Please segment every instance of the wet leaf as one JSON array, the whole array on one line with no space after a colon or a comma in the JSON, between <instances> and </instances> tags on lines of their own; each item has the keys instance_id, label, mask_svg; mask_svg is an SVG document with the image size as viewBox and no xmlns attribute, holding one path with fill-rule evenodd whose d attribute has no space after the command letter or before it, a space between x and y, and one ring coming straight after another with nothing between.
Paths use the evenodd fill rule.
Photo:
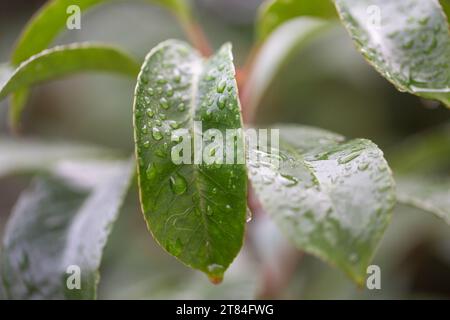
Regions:
<instances>
[{"instance_id":1,"label":"wet leaf","mask_svg":"<svg viewBox=\"0 0 450 320\"><path fill-rule=\"evenodd\" d=\"M174 161L180 154L180 150L172 148L186 141L189 146L194 138L202 141L200 134L205 134L203 148L206 154L213 155L212 142L206 138L206 133L216 129L225 137L227 129L238 129L242 127L235 74L230 45L225 45L211 58L204 60L199 53L183 42L169 40L155 47L148 55L142 67L135 93L134 114L135 142L138 161L138 176L142 209L150 231L161 246L188 266L205 272L213 282L220 282L224 272L238 253L242 245L246 212L246 170L244 161L240 164L219 164L220 159L209 165L205 160L200 161L192 154L196 148L183 150L183 155L188 157L187 162ZM237 137L236 143L242 142L242 132ZM202 128L195 126L194 121L201 121Z\"/></svg>"},{"instance_id":2,"label":"wet leaf","mask_svg":"<svg viewBox=\"0 0 450 320\"><path fill-rule=\"evenodd\" d=\"M344 24L358 48L370 64L401 91L408 92L426 98L439 100L450 108L450 44L449 25L438 0L427 1L407 0L400 1L382 0L335 0L336 7Z\"/></svg>"},{"instance_id":3,"label":"wet leaf","mask_svg":"<svg viewBox=\"0 0 450 320\"><path fill-rule=\"evenodd\" d=\"M309 127L291 126L281 126L279 156L274 153L268 154L260 151L250 150L249 171L252 185L264 209L275 221L287 237L299 248L315 255L340 268L359 284L364 281L367 267L370 263L382 235L388 225L395 200L394 184L391 172L380 149L370 141L363 139L345 140L341 136L322 130ZM257 155L261 158L251 158Z\"/></svg>"},{"instance_id":4,"label":"wet leaf","mask_svg":"<svg viewBox=\"0 0 450 320\"><path fill-rule=\"evenodd\" d=\"M1 255L2 279L7 299L92 299L96 297L96 290L99 279L98 269L101 261L102 252L127 190L133 171L131 161L92 163L67 163L56 168L56 176L42 176L34 180L29 188L21 194L6 228L3 243L3 251ZM80 288L77 287L76 275L80 275Z\"/></svg>"}]
</instances>

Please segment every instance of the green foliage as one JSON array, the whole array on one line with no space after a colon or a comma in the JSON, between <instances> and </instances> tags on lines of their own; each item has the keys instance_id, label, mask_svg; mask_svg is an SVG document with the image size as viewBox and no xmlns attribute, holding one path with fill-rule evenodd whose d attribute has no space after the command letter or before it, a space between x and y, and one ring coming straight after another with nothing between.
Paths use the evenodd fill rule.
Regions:
<instances>
[{"instance_id":1,"label":"green foliage","mask_svg":"<svg viewBox=\"0 0 450 320\"><path fill-rule=\"evenodd\" d=\"M450 108L450 41L449 26L441 7L437 1L421 1L409 0L401 1L379 0L335 0L341 19L352 37L356 45L368 61L378 71L401 91L406 91L426 98L439 100Z\"/></svg>"},{"instance_id":2,"label":"green foliage","mask_svg":"<svg viewBox=\"0 0 450 320\"><path fill-rule=\"evenodd\" d=\"M136 77L133 117L138 188L144 219L156 242L169 253L188 266L206 273L213 283L221 282L227 269L241 250L247 218L247 188L253 188L256 200L288 239L299 249L317 256L342 270L361 286L380 239L389 224L395 200L433 213L450 223L449 145L448 126L434 132L416 137L413 142L397 149L391 161L399 184L396 192L391 171L379 147L367 139L347 140L341 136L321 129L295 125L281 125L281 143L278 149L269 150L249 148L249 158L237 163L239 155L227 153L244 144L242 113L230 43L226 44L210 57L201 56L207 46L185 0L147 0L172 10L197 47L175 40L165 41L151 50L139 70L139 63L118 48L90 43L79 43L48 48L66 24L68 6L74 3L68 0L54 0L48 2L29 22L20 36L10 62L0 65L0 100L11 94L10 123L16 128L32 85L84 71L105 71ZM40 172L40 176L21 195L6 228L0 262L1 285L0 296L14 299L23 298L94 299L96 295L102 252L128 188L133 172L133 161L123 160L117 152L84 145L0 138L0 177L18 173ZM371 65L400 90L450 105L450 42L448 20L443 13L449 10L448 0L435 1L347 0L288 1L272 0L265 3L259 11L254 55L240 84L244 111L254 113L281 67L287 63L292 55L329 27L337 12L356 45ZM67 268L70 264L82 268L81 290L73 291L67 288ZM83 12L109 0L80 0L76 3ZM237 129L237 135L228 142L228 129ZM227 138L224 144L217 140L219 135ZM220 162L232 157L234 164Z\"/></svg>"},{"instance_id":3,"label":"green foliage","mask_svg":"<svg viewBox=\"0 0 450 320\"><path fill-rule=\"evenodd\" d=\"M61 163L54 176L43 176L35 179L30 186L20 197L13 211L5 232L3 243L1 276L7 298L14 299L92 299L96 297L96 289L99 278L98 270L103 250L113 223L116 219L122 202L127 190L133 171L131 161L118 162L71 162ZM71 290L65 283L71 281L70 276L72 272L70 266L80 267L81 285L80 290Z\"/></svg>"},{"instance_id":4,"label":"green foliage","mask_svg":"<svg viewBox=\"0 0 450 320\"><path fill-rule=\"evenodd\" d=\"M390 220L390 214L395 202L394 183L391 172L381 152L376 145L366 139L358 139L346 141L341 136L319 129L297 126L277 126L280 130L280 145L279 156L264 154L262 158L250 161L250 175L252 184L264 210L273 218L287 237L294 242L297 247L318 256L342 269L360 285L364 282L366 271L379 241ZM253 155L262 155L260 150ZM279 157L279 166L274 164Z\"/></svg>"},{"instance_id":5,"label":"green foliage","mask_svg":"<svg viewBox=\"0 0 450 320\"><path fill-rule=\"evenodd\" d=\"M9 94L19 89L74 73L84 71L96 71L113 72L123 74L130 76L135 76L139 69L138 64L130 56L115 48L91 43L77 44L58 46L54 48L45 50L29 59L23 63L14 71L11 67L5 69L0 86L0 99L4 98Z\"/></svg>"},{"instance_id":6,"label":"green foliage","mask_svg":"<svg viewBox=\"0 0 450 320\"><path fill-rule=\"evenodd\" d=\"M134 107L135 139L142 207L148 226L155 238L165 249L187 265L205 272L214 281L220 281L224 272L240 250L243 239L246 210L246 170L244 164L204 164L194 164L194 154L188 164L174 165L171 149L180 141L172 141L172 133L186 138L203 139L201 135L209 129L217 129L226 137L226 129L237 129L242 127L235 75L230 45L225 45L211 58L205 60L193 49L180 41L167 41L154 48L148 55L139 74ZM202 121L203 128L197 129L193 121ZM182 151L191 154L190 141L188 150Z\"/></svg>"}]
</instances>

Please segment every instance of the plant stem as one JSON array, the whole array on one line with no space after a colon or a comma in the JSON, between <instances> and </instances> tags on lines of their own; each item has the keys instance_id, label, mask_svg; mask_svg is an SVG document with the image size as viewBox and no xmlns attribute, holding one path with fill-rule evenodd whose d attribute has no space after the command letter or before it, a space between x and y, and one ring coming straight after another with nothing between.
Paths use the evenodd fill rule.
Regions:
<instances>
[{"instance_id":1,"label":"plant stem","mask_svg":"<svg viewBox=\"0 0 450 320\"><path fill-rule=\"evenodd\" d=\"M186 35L193 45L204 57L208 57L212 54L212 50L208 40L203 30L199 24L191 20L186 19L182 19L181 22L182 27L186 34Z\"/></svg>"}]
</instances>

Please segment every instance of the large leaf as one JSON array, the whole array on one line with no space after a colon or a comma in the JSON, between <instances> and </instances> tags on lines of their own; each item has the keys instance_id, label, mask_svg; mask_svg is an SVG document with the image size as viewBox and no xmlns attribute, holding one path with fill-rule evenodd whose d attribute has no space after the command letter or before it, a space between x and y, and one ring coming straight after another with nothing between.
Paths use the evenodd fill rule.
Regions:
<instances>
[{"instance_id":1,"label":"large leaf","mask_svg":"<svg viewBox=\"0 0 450 320\"><path fill-rule=\"evenodd\" d=\"M450 175L448 175L444 178L436 179L432 179L420 176L414 176L410 175L405 177L396 177L397 189L397 197L398 201L421 209L433 213L444 220L450 225Z\"/></svg>"},{"instance_id":2,"label":"large leaf","mask_svg":"<svg viewBox=\"0 0 450 320\"><path fill-rule=\"evenodd\" d=\"M244 113L254 113L261 99L282 66L286 64L290 56L292 55L303 46L307 45L316 35L327 28L330 24L323 20L306 17L293 19L285 23L275 30L265 42L260 49L259 53L252 66L251 71L242 95L243 103L245 107Z\"/></svg>"},{"instance_id":3,"label":"large leaf","mask_svg":"<svg viewBox=\"0 0 450 320\"><path fill-rule=\"evenodd\" d=\"M0 137L0 177L7 175L35 171L50 171L56 163L65 160L102 159L115 158L120 155L115 152L96 146L77 143L71 143L56 141L48 141L25 139L12 139L4 137Z\"/></svg>"},{"instance_id":4,"label":"large leaf","mask_svg":"<svg viewBox=\"0 0 450 320\"><path fill-rule=\"evenodd\" d=\"M267 0L261 7L258 14L257 27L258 38L262 40L266 39L276 28L291 19L303 16L310 16L324 18L332 18L336 17L336 11L331 1L329 0L288 0L290 1L282 0Z\"/></svg>"},{"instance_id":5,"label":"large leaf","mask_svg":"<svg viewBox=\"0 0 450 320\"><path fill-rule=\"evenodd\" d=\"M230 45L224 45L211 59L205 60L192 48L182 42L171 40L159 45L150 52L142 67L135 93L134 114L135 138L142 209L150 231L161 246L188 266L205 272L213 282L220 282L224 272L238 253L242 245L246 212L246 169L244 164L207 164L203 162L195 164L175 164L171 157L171 148L179 143L171 140L171 134L180 135L184 132L201 139L198 135L210 129L217 129L225 136L225 129L242 128L235 74ZM194 131L194 121L202 121L202 132L198 128ZM243 140L240 133L236 142ZM191 151L184 150L190 155Z\"/></svg>"},{"instance_id":6,"label":"large leaf","mask_svg":"<svg viewBox=\"0 0 450 320\"><path fill-rule=\"evenodd\" d=\"M31 185L20 197L5 230L1 260L2 268L2 278L7 298L14 299L93 299L96 295L96 289L99 278L98 270L101 260L102 252L127 190L133 171L133 165L131 161L110 163L105 162L95 163L65 163L57 168L57 176L43 177L34 180ZM72 280L68 277L76 270L69 266L79 266L81 278L81 289L70 289L66 284Z\"/></svg>"},{"instance_id":7,"label":"large leaf","mask_svg":"<svg viewBox=\"0 0 450 320\"><path fill-rule=\"evenodd\" d=\"M358 48L369 62L386 78L391 82L401 91L406 91L422 97L439 100L450 108L450 46L449 25L438 0L429 0L425 1L411 0L394 1L390 0L335 0L338 11L343 22Z\"/></svg>"},{"instance_id":8,"label":"large leaf","mask_svg":"<svg viewBox=\"0 0 450 320\"><path fill-rule=\"evenodd\" d=\"M86 71L100 71L113 72L127 75L134 76L138 73L139 67L135 60L126 54L115 48L97 44L87 43L83 44L78 44L59 46L51 49L45 50L22 63L15 71L11 67L4 72L0 84L0 99L17 90L29 86L77 72Z\"/></svg>"},{"instance_id":9,"label":"large leaf","mask_svg":"<svg viewBox=\"0 0 450 320\"><path fill-rule=\"evenodd\" d=\"M360 285L365 280L366 269L370 262L379 241L390 220L390 212L395 202L394 184L390 170L381 152L376 145L366 139L358 139L346 141L341 136L321 130L308 127L292 126L281 126L280 131L280 140L279 157L276 153L266 154L260 151L251 150L249 169L252 184L264 210L274 219L284 234L300 248L319 257L340 268ZM258 154L264 154L262 158L251 158ZM272 160L280 160L279 166Z\"/></svg>"}]
</instances>

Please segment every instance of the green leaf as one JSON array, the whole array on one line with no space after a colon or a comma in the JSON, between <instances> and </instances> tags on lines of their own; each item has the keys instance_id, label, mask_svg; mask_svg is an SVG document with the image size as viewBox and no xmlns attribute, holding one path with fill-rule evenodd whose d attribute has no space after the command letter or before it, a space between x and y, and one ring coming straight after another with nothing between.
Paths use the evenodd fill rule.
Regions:
<instances>
[{"instance_id":1,"label":"green leaf","mask_svg":"<svg viewBox=\"0 0 450 320\"><path fill-rule=\"evenodd\" d=\"M72 0L53 0L46 3L33 17L28 23L22 32L12 56L11 60L13 65L17 65L50 46L53 41L61 31L65 28L67 20L69 16L66 11L69 6L76 5L79 7L81 12L85 11L99 4L115 1L113 0L78 0L75 2ZM190 12L185 0L147 0L147 2L159 4L173 10L179 17L186 17Z\"/></svg>"},{"instance_id":2,"label":"green leaf","mask_svg":"<svg viewBox=\"0 0 450 320\"><path fill-rule=\"evenodd\" d=\"M84 71L98 71L113 72L127 75L134 76L138 73L139 67L137 63L130 56L115 48L96 44L86 43L60 46L51 49L45 50L24 62L14 71L10 67L6 72L6 77L2 75L2 82L0 82L0 99L4 98L9 94L17 90L45 81L61 77L72 73Z\"/></svg>"},{"instance_id":3,"label":"green leaf","mask_svg":"<svg viewBox=\"0 0 450 320\"><path fill-rule=\"evenodd\" d=\"M440 0L440 3L447 17L447 21L450 21L450 0Z\"/></svg>"},{"instance_id":4,"label":"green leaf","mask_svg":"<svg viewBox=\"0 0 450 320\"><path fill-rule=\"evenodd\" d=\"M279 155L273 152L269 154L251 149L249 164L250 180L263 208L275 221L287 237L299 248L315 255L340 268L359 284L362 284L366 276L366 269L383 234L390 221L391 211L395 202L394 183L391 172L381 150L373 143L364 139L357 139L346 141L340 136L323 130L300 126L281 126ZM259 154L265 157L254 158Z\"/></svg>"},{"instance_id":5,"label":"green leaf","mask_svg":"<svg viewBox=\"0 0 450 320\"><path fill-rule=\"evenodd\" d=\"M450 123L448 123L414 135L405 140L402 144L395 146L395 149L390 152L388 160L395 173L403 176L406 175L440 175L450 169Z\"/></svg>"},{"instance_id":6,"label":"green leaf","mask_svg":"<svg viewBox=\"0 0 450 320\"><path fill-rule=\"evenodd\" d=\"M203 162L195 164L175 164L171 156L172 147L179 144L170 137L188 133L192 138L201 140L200 134L212 129L217 129L225 136L225 129L238 129L242 127L236 81L230 44L225 45L210 59L204 60L199 53L183 42L169 40L155 47L148 55L142 67L135 93L134 114L135 140L138 163L138 176L142 209L149 229L160 245L188 266L205 272L213 282L220 282L226 269L238 253L242 245L246 215L246 203L247 181L245 164L207 164ZM194 127L194 121L202 121L202 132L198 127ZM242 142L242 132L237 137L236 143ZM211 144L204 142L205 152ZM185 149L186 155L191 155L191 150Z\"/></svg>"},{"instance_id":7,"label":"green leaf","mask_svg":"<svg viewBox=\"0 0 450 320\"><path fill-rule=\"evenodd\" d=\"M399 202L413 206L432 213L443 219L446 223L450 225L450 177L448 174L446 178L434 179L421 176L413 176L396 176L397 192L397 198Z\"/></svg>"},{"instance_id":8,"label":"green leaf","mask_svg":"<svg viewBox=\"0 0 450 320\"><path fill-rule=\"evenodd\" d=\"M20 124L21 114L25 107L27 101L30 94L30 90L24 87L11 94L9 110L9 117L8 121L10 128L15 129L13 130L18 130Z\"/></svg>"},{"instance_id":9,"label":"green leaf","mask_svg":"<svg viewBox=\"0 0 450 320\"><path fill-rule=\"evenodd\" d=\"M257 107L264 94L279 71L296 51L305 46L319 33L325 30L331 25L323 20L306 17L293 19L285 23L275 30L265 42L260 49L259 53L254 62L243 94L243 102L247 109L253 110Z\"/></svg>"},{"instance_id":10,"label":"green leaf","mask_svg":"<svg viewBox=\"0 0 450 320\"><path fill-rule=\"evenodd\" d=\"M17 42L16 47L12 54L11 60L12 66L17 66L34 55L39 53L49 47L57 36L66 26L67 20L69 16L67 12L68 7L74 5L78 6L81 13L102 3L114 1L115 0L77 0L75 4L72 0L51 0L46 3L33 17L25 27ZM28 95L28 89L24 88L18 92L12 94L9 119L10 126L15 129L18 127L21 113L27 101ZM147 0L147 2L161 5L172 11L183 23L190 19L190 9L185 0Z\"/></svg>"},{"instance_id":11,"label":"green leaf","mask_svg":"<svg viewBox=\"0 0 450 320\"><path fill-rule=\"evenodd\" d=\"M401 91L408 92L426 98L439 100L450 108L450 46L449 25L437 0L427 1L405 0L401 1L383 0L335 0L336 7L345 26L359 49L371 65Z\"/></svg>"},{"instance_id":12,"label":"green leaf","mask_svg":"<svg viewBox=\"0 0 450 320\"><path fill-rule=\"evenodd\" d=\"M59 141L46 141L33 139L12 139L0 136L0 177L13 174L40 171L48 171L52 170L55 164L63 160L103 159L113 159L121 156L116 152L96 146L77 143L71 143Z\"/></svg>"},{"instance_id":13,"label":"green leaf","mask_svg":"<svg viewBox=\"0 0 450 320\"><path fill-rule=\"evenodd\" d=\"M260 41L264 40L279 26L291 19L303 16L308 16L324 18L336 18L336 11L331 1L329 0L313 0L315 1L307 0L269 0L264 2L259 11L257 22L257 31Z\"/></svg>"},{"instance_id":14,"label":"green leaf","mask_svg":"<svg viewBox=\"0 0 450 320\"><path fill-rule=\"evenodd\" d=\"M20 196L7 225L3 242L2 263L2 278L7 298L14 299L92 299L96 297L96 290L99 279L98 269L101 261L102 252L127 190L133 171L133 161L118 161L120 162L74 163L61 167L57 176L41 177L34 180L29 188ZM81 288L69 290L67 282L72 283L70 276L73 272L70 266L79 266L81 278Z\"/></svg>"},{"instance_id":15,"label":"green leaf","mask_svg":"<svg viewBox=\"0 0 450 320\"><path fill-rule=\"evenodd\" d=\"M427 211L443 219L450 224L450 170L450 125L446 124L415 135L409 138L403 143L395 148L389 159L394 170L397 187L397 197L399 202Z\"/></svg>"}]
</instances>

